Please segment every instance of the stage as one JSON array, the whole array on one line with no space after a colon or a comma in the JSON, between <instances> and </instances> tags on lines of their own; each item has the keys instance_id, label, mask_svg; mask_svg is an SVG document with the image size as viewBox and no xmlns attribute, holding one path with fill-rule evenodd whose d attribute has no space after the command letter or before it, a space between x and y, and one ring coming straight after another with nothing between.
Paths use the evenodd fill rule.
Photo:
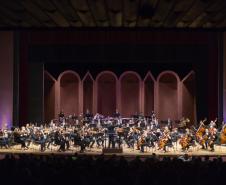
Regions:
<instances>
[{"instance_id":1,"label":"stage","mask_svg":"<svg viewBox=\"0 0 226 185\"><path fill-rule=\"evenodd\" d=\"M206 156L213 157L217 157L221 156L226 158L226 146L215 146L215 150L216 151L212 152L209 150L204 150L199 146L195 147L188 150L189 151L183 152L178 146L178 150L170 148L167 152L166 152L149 148L145 149L143 153L139 150L127 148L128 147L123 147L123 152L121 153L104 153L105 156L112 156L113 154L117 156L123 156L127 158L133 158L137 156L141 157L142 158L146 158L151 156L154 154L159 157L165 157L163 156L174 157L178 157L187 154L190 156L198 156L202 157ZM44 155L63 155L68 156L77 154L78 155L83 155L98 156L103 154L102 149L103 148L87 148L84 152L80 152L80 147L71 147L70 149L63 152L59 152L58 149L60 147L53 146L49 149L47 149L43 152L40 151L39 146L35 145L30 146L28 150L21 149L19 145L17 145L9 149L1 148L0 150L0 154L19 154L17 155L23 154Z\"/></svg>"}]
</instances>

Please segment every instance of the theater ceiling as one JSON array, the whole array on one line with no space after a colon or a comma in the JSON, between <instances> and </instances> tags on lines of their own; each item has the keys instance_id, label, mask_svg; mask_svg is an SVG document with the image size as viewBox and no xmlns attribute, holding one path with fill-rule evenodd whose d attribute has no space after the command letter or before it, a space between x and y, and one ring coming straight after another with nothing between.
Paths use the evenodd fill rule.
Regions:
<instances>
[{"instance_id":1,"label":"theater ceiling","mask_svg":"<svg viewBox=\"0 0 226 185\"><path fill-rule=\"evenodd\" d=\"M8 0L6 1L1 1L0 10L0 28L69 28L97 27L99 28L106 27L115 28L113 27L130 28L202 28L206 29L210 28L219 29L226 28L226 0L18 0Z\"/></svg>"}]
</instances>

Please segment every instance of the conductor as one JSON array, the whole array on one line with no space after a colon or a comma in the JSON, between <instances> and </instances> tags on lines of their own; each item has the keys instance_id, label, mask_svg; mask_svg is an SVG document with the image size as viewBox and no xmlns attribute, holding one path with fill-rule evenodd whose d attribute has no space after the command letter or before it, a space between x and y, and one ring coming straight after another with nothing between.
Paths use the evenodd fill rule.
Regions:
<instances>
[{"instance_id":1,"label":"conductor","mask_svg":"<svg viewBox=\"0 0 226 185\"><path fill-rule=\"evenodd\" d=\"M116 136L115 130L115 126L112 122L107 128L108 137L109 139L108 148L113 147L111 148L115 148L115 134Z\"/></svg>"}]
</instances>

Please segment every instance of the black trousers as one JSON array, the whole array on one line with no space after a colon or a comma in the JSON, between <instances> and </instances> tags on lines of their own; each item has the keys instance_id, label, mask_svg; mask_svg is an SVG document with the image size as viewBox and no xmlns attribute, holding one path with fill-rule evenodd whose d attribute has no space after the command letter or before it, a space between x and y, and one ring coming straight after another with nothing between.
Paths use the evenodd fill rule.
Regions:
<instances>
[{"instance_id":1,"label":"black trousers","mask_svg":"<svg viewBox=\"0 0 226 185\"><path fill-rule=\"evenodd\" d=\"M108 147L109 149L112 145L112 148L115 148L115 139L114 135L109 135L109 140Z\"/></svg>"}]
</instances>

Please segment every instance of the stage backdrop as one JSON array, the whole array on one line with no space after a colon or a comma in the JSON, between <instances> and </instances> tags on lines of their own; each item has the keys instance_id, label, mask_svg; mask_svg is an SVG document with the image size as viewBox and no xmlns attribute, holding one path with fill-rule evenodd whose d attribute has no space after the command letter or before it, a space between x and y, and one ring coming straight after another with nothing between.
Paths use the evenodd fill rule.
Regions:
<instances>
[{"instance_id":1,"label":"stage backdrop","mask_svg":"<svg viewBox=\"0 0 226 185\"><path fill-rule=\"evenodd\" d=\"M182 116L190 119L192 124L196 123L196 85L195 72L191 71L186 74L184 78L180 78L177 73L171 70L163 71L155 78L149 70L143 79L136 71L124 71L121 75L117 76L113 71L101 71L95 79L89 72L82 78L76 71L69 70L62 72L56 80L52 74L47 71L44 72L44 110L45 114L44 120L49 123L54 117L56 118L62 109L66 117L73 114L78 115L88 109L94 114L99 113L105 116L112 116L117 108L123 117L129 117L135 114L142 114L145 116L150 116L153 109L160 121L165 121L169 118L172 120L179 120Z\"/></svg>"},{"instance_id":2,"label":"stage backdrop","mask_svg":"<svg viewBox=\"0 0 226 185\"><path fill-rule=\"evenodd\" d=\"M109 86L114 93L115 84L113 79L108 80L108 85L100 77L99 86L94 86L93 81L100 72L106 70L112 70L118 77L125 71L132 70L138 72L143 80L148 70L151 70L155 79L161 71L168 70L173 70L171 66L176 64L178 70L176 72L180 76L180 80L184 79L183 72L183 66L189 64L192 70L194 69L196 82L195 87L197 93L195 101L197 106L197 111L198 120L207 116L210 120L218 116L219 103L218 74L218 66L219 59L218 44L219 38L216 32L177 31L118 30L92 30L67 31L23 31L20 32L20 96L19 116L20 124L26 123L30 117L29 106L30 96L33 96L29 92L30 84L28 79L30 79L29 65L33 63L42 63L45 67L55 78L64 71L69 70L73 70L80 74L80 83L89 69L93 78L86 81L86 83L81 89L87 93L73 92L76 96L75 101L77 105L77 98L89 107L94 108L92 112L103 111L103 104L96 108L97 103L92 95L99 90L94 87L105 87ZM138 98L140 102L139 108L144 108L146 112L154 106L152 100L153 84L149 82L149 88L146 82L145 90L150 89L151 94L142 95L136 89L130 97L125 97L130 101L131 96L138 96L133 106L131 110L136 111L134 107L138 105ZM169 87L171 95L176 97L176 92L179 88L175 86L175 78L171 78L171 81L167 82L164 76L160 79L160 92ZM137 89L140 85L135 77L121 78L121 83L129 85L124 89L119 89L118 92L123 94L131 88ZM191 86L188 78L182 88L183 96L189 99L193 97L193 87ZM83 105L79 102L79 110L70 107L71 110L80 112ZM181 110L176 110L174 117L185 113ZM77 90L78 79L74 79L72 84ZM146 98L151 101L145 108L143 103ZM98 101L101 103L106 97L99 96ZM111 107L115 106L113 102L108 102ZM165 69L156 68L157 64ZM118 101L117 97L122 97L117 95L116 97L116 106ZM174 106L182 103L177 101ZM109 114L113 109L108 110ZM64 82L60 85L66 85ZM157 100L161 103L161 99ZM183 105L184 109L187 106Z\"/></svg>"}]
</instances>

